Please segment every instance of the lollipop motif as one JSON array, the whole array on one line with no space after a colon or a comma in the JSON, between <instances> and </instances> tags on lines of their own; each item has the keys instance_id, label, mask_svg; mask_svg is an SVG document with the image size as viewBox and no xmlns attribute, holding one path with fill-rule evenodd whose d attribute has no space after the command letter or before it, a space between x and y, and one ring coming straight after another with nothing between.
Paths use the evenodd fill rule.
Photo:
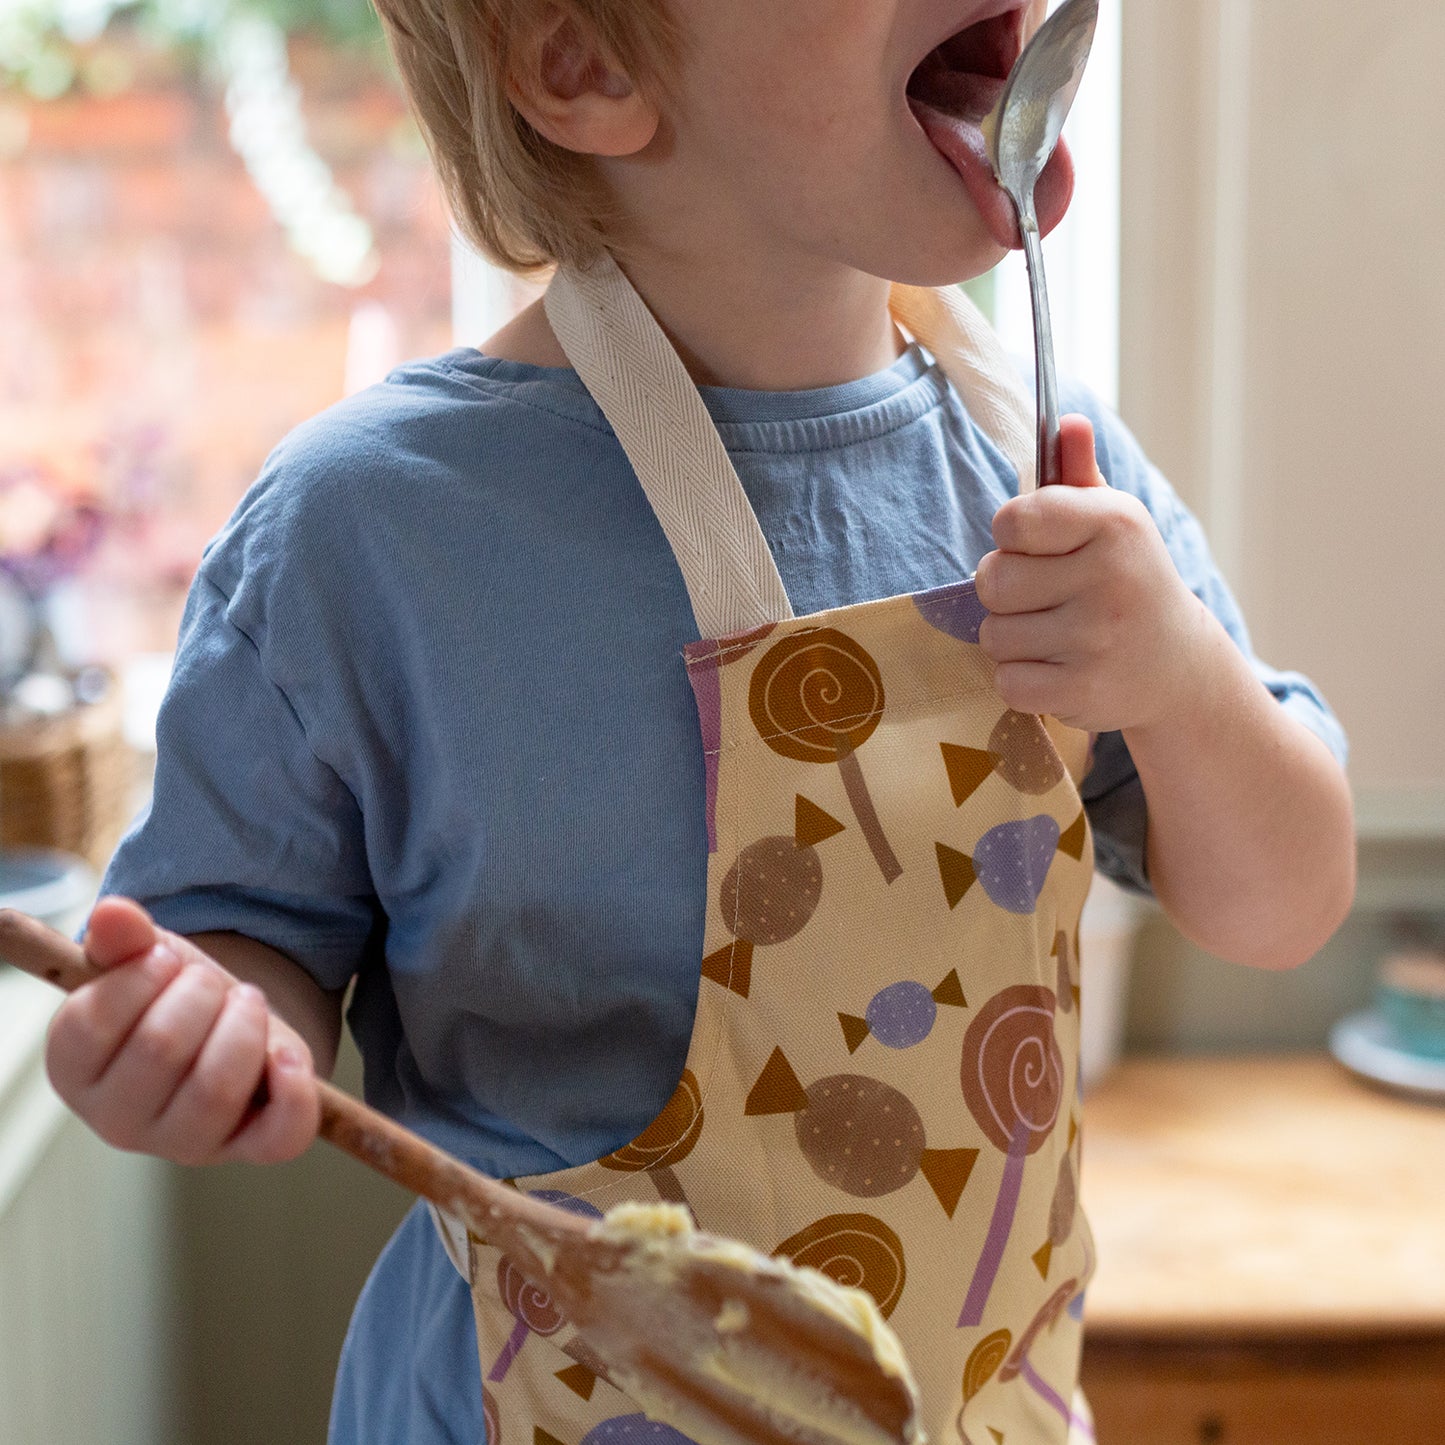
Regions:
<instances>
[{"instance_id":1,"label":"lollipop motif","mask_svg":"<svg viewBox=\"0 0 1445 1445\"><path fill-rule=\"evenodd\" d=\"M494 1395L483 1385L482 1394L486 1445L503 1445L500 1425L500 1413Z\"/></svg>"},{"instance_id":2,"label":"lollipop motif","mask_svg":"<svg viewBox=\"0 0 1445 1445\"><path fill-rule=\"evenodd\" d=\"M1021 1375L1031 1389L1067 1422L1074 1419L1069 1405L1052 1385L1037 1373L1027 1356L1039 1334L1054 1324L1078 1292L1078 1280L1072 1278L1059 1286L1037 1313L999 1370L999 1381L1004 1384Z\"/></svg>"},{"instance_id":3,"label":"lollipop motif","mask_svg":"<svg viewBox=\"0 0 1445 1445\"><path fill-rule=\"evenodd\" d=\"M1037 985L1016 985L1003 990L980 1009L965 1034L961 1070L962 1091L970 1112L989 1140L1006 1154L1005 1169L984 1245L959 1320L960 1327L978 1325L1005 1249L1019 1199L1025 1159L1044 1145L1058 1118L1064 1094L1063 1060L1054 1031L1055 998L1049 990Z\"/></svg>"},{"instance_id":4,"label":"lollipop motif","mask_svg":"<svg viewBox=\"0 0 1445 1445\"><path fill-rule=\"evenodd\" d=\"M970 1353L963 1375L962 1388L965 1402L971 1400L996 1373L1007 1357L1012 1343L1011 1332L1007 1329L999 1329L982 1338Z\"/></svg>"},{"instance_id":5,"label":"lollipop motif","mask_svg":"<svg viewBox=\"0 0 1445 1445\"><path fill-rule=\"evenodd\" d=\"M744 1112L750 1116L793 1113L797 1142L804 1157L821 1180L854 1197L872 1198L896 1192L921 1173L951 1218L978 1155L976 1149L928 1149L922 1120L913 1104L899 1091L879 1081L856 1074L832 1075L805 1089L780 1048L774 1051L748 1096Z\"/></svg>"},{"instance_id":6,"label":"lollipop motif","mask_svg":"<svg viewBox=\"0 0 1445 1445\"><path fill-rule=\"evenodd\" d=\"M716 803L719 774L718 766L722 745L722 703L720 669L739 660L772 631L776 624L769 623L752 631L735 635L723 641L704 640L689 645L683 650L697 708L704 751L706 792L706 820L709 854L716 852Z\"/></svg>"},{"instance_id":7,"label":"lollipop motif","mask_svg":"<svg viewBox=\"0 0 1445 1445\"><path fill-rule=\"evenodd\" d=\"M498 1262L497 1287L505 1306L516 1320L512 1333L487 1376L488 1381L496 1383L503 1380L529 1334L534 1333L542 1337L553 1335L564 1326L566 1320L549 1295L526 1279L507 1256L503 1255Z\"/></svg>"},{"instance_id":8,"label":"lollipop motif","mask_svg":"<svg viewBox=\"0 0 1445 1445\"><path fill-rule=\"evenodd\" d=\"M856 755L876 729L884 711L884 689L877 663L863 647L837 629L821 628L786 637L769 648L755 668L750 682L749 711L762 739L777 753L793 760L822 764L836 763L857 821L886 881L891 883L903 871L885 836Z\"/></svg>"},{"instance_id":9,"label":"lollipop motif","mask_svg":"<svg viewBox=\"0 0 1445 1445\"><path fill-rule=\"evenodd\" d=\"M956 970L935 988L930 991L923 983L903 981L888 986L874 995L862 1017L839 1012L838 1016L848 1050L852 1055L870 1034L887 1048L898 1050L910 1048L924 1041L933 1029L939 1005L966 1007L966 1000Z\"/></svg>"},{"instance_id":10,"label":"lollipop motif","mask_svg":"<svg viewBox=\"0 0 1445 1445\"><path fill-rule=\"evenodd\" d=\"M1081 860L1088 826L1082 810L1075 823L1061 834L1057 821L1048 814L1001 823L982 835L971 857L940 842L936 844L941 879L950 909L954 909L977 880L993 903L1016 915L1032 914L1042 893L1055 853L1060 852Z\"/></svg>"},{"instance_id":11,"label":"lollipop motif","mask_svg":"<svg viewBox=\"0 0 1445 1445\"><path fill-rule=\"evenodd\" d=\"M862 1289L873 1298L883 1318L889 1318L901 1297L906 1281L906 1266L903 1247L898 1235L880 1219L865 1213L843 1213L826 1216L790 1237L773 1251L775 1257L785 1257L800 1266L813 1267L842 1286Z\"/></svg>"},{"instance_id":12,"label":"lollipop motif","mask_svg":"<svg viewBox=\"0 0 1445 1445\"><path fill-rule=\"evenodd\" d=\"M626 1173L646 1171L661 1199L690 1208L680 1182L672 1166L683 1160L690 1154L702 1132L704 1117L701 1092L696 1077L690 1070L684 1069L680 1080L668 1102L650 1125L633 1141L598 1161L602 1167Z\"/></svg>"},{"instance_id":13,"label":"lollipop motif","mask_svg":"<svg viewBox=\"0 0 1445 1445\"><path fill-rule=\"evenodd\" d=\"M719 889L720 918L734 936L734 941L706 956L701 963L702 976L748 998L754 947L776 945L790 940L811 920L821 898L823 881L822 862L815 845L844 830L844 825L802 795L796 795L794 836L768 836L744 848Z\"/></svg>"}]
</instances>

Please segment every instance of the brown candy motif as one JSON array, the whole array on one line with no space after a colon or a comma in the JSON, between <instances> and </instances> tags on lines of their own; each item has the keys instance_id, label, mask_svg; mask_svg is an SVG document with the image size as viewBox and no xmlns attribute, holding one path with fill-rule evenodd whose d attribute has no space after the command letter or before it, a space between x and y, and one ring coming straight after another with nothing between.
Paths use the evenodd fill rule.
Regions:
<instances>
[{"instance_id":1,"label":"brown candy motif","mask_svg":"<svg viewBox=\"0 0 1445 1445\"><path fill-rule=\"evenodd\" d=\"M1062 1160L1049 1214L1049 1242L1055 1246L1062 1246L1069 1237L1073 1229L1077 1210L1078 1192L1076 1179L1069 1155L1065 1154Z\"/></svg>"},{"instance_id":2,"label":"brown candy motif","mask_svg":"<svg viewBox=\"0 0 1445 1445\"><path fill-rule=\"evenodd\" d=\"M780 756L808 763L836 763L862 833L887 882L892 882L903 871L884 833L855 752L872 736L883 715L885 700L881 673L873 657L856 641L834 628L815 628L787 637L772 645L757 664L750 678L749 713L762 739Z\"/></svg>"},{"instance_id":3,"label":"brown candy motif","mask_svg":"<svg viewBox=\"0 0 1445 1445\"><path fill-rule=\"evenodd\" d=\"M810 920L821 896L823 879L821 861L814 847L800 848L792 837L778 835L762 839L744 848L720 888L721 915L737 938L762 947L782 943L795 936Z\"/></svg>"},{"instance_id":4,"label":"brown candy motif","mask_svg":"<svg viewBox=\"0 0 1445 1445\"><path fill-rule=\"evenodd\" d=\"M743 849L720 885L718 902L721 919L735 939L704 957L701 966L701 975L746 998L750 995L753 948L786 942L806 926L818 906L823 885L822 864L815 846L845 831L845 825L799 793L795 798L794 836L769 835Z\"/></svg>"},{"instance_id":5,"label":"brown candy motif","mask_svg":"<svg viewBox=\"0 0 1445 1445\"><path fill-rule=\"evenodd\" d=\"M962 1093L973 1116L995 1147L1007 1153L1017 1129L1027 1132L1026 1153L1033 1154L1044 1144L1056 1122L1064 1096L1063 1059L1054 1031L1055 1000L1052 992L1038 985L1017 985L1002 990L979 1009L964 1036L961 1072Z\"/></svg>"},{"instance_id":6,"label":"brown candy motif","mask_svg":"<svg viewBox=\"0 0 1445 1445\"><path fill-rule=\"evenodd\" d=\"M862 1213L843 1213L826 1216L790 1237L774 1250L774 1256L787 1258L797 1265L814 1268L843 1286L862 1289L872 1297L886 1320L892 1313L902 1295L906 1279L906 1266L902 1243L895 1231L875 1216Z\"/></svg>"},{"instance_id":7,"label":"brown candy motif","mask_svg":"<svg viewBox=\"0 0 1445 1445\"><path fill-rule=\"evenodd\" d=\"M1064 765L1039 716L1010 711L1003 714L990 735L988 750L998 755L996 770L1012 787L1024 794L1036 796L1046 793L1065 777Z\"/></svg>"},{"instance_id":8,"label":"brown candy motif","mask_svg":"<svg viewBox=\"0 0 1445 1445\"><path fill-rule=\"evenodd\" d=\"M500 1423L500 1414L495 1397L484 1385L482 1392L486 1445L502 1445L502 1437Z\"/></svg>"},{"instance_id":9,"label":"brown candy motif","mask_svg":"<svg viewBox=\"0 0 1445 1445\"><path fill-rule=\"evenodd\" d=\"M864 1076L847 1074L825 1077L807 1089L807 1105L796 1117L797 1144L819 1177L851 1195L868 1198L889 1194L905 1185L917 1174L925 1148L924 1125L914 1105L901 1093L890 1086Z\"/></svg>"},{"instance_id":10,"label":"brown candy motif","mask_svg":"<svg viewBox=\"0 0 1445 1445\"><path fill-rule=\"evenodd\" d=\"M1075 961L1076 951L1069 938L1068 934L1057 930L1052 951L1057 961L1057 973L1056 996L1060 1010L1066 1014L1071 1013L1076 1005L1078 988L1077 983L1078 971Z\"/></svg>"}]
</instances>

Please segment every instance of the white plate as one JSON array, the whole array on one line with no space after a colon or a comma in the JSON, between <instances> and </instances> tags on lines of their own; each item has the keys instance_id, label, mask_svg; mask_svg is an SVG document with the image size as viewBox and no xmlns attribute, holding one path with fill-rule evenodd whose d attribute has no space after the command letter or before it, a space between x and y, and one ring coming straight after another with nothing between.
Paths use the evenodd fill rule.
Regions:
<instances>
[{"instance_id":1,"label":"white plate","mask_svg":"<svg viewBox=\"0 0 1445 1445\"><path fill-rule=\"evenodd\" d=\"M1386 1020L1372 1009L1343 1018L1331 1031L1328 1045L1334 1057L1348 1069L1372 1081L1428 1099L1445 1102L1445 1060L1431 1059L1412 1053L1399 1046Z\"/></svg>"}]
</instances>

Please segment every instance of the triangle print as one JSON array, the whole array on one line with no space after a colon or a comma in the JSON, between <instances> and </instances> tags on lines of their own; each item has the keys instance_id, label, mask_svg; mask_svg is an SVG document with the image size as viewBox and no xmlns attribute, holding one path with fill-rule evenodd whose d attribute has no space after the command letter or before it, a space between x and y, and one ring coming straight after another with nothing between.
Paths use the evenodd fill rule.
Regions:
<instances>
[{"instance_id":1,"label":"triangle print","mask_svg":"<svg viewBox=\"0 0 1445 1445\"><path fill-rule=\"evenodd\" d=\"M797 1113L808 1107L808 1095L780 1047L775 1049L749 1093L745 1105L745 1115L752 1116Z\"/></svg>"}]
</instances>

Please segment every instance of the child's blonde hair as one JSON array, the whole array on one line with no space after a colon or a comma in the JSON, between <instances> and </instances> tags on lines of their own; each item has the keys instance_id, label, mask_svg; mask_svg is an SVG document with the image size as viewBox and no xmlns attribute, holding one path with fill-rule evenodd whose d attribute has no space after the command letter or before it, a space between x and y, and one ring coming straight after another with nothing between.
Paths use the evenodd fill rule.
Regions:
<instances>
[{"instance_id":1,"label":"child's blonde hair","mask_svg":"<svg viewBox=\"0 0 1445 1445\"><path fill-rule=\"evenodd\" d=\"M678 50L677 32L663 0L374 0L458 229L473 246L507 269L526 273L556 262L585 266L603 246L610 216L589 157L566 150L543 137L521 115L509 99L508 84L516 46L540 28L550 11L563 13L593 38L641 90L661 99L667 92Z\"/></svg>"}]
</instances>

